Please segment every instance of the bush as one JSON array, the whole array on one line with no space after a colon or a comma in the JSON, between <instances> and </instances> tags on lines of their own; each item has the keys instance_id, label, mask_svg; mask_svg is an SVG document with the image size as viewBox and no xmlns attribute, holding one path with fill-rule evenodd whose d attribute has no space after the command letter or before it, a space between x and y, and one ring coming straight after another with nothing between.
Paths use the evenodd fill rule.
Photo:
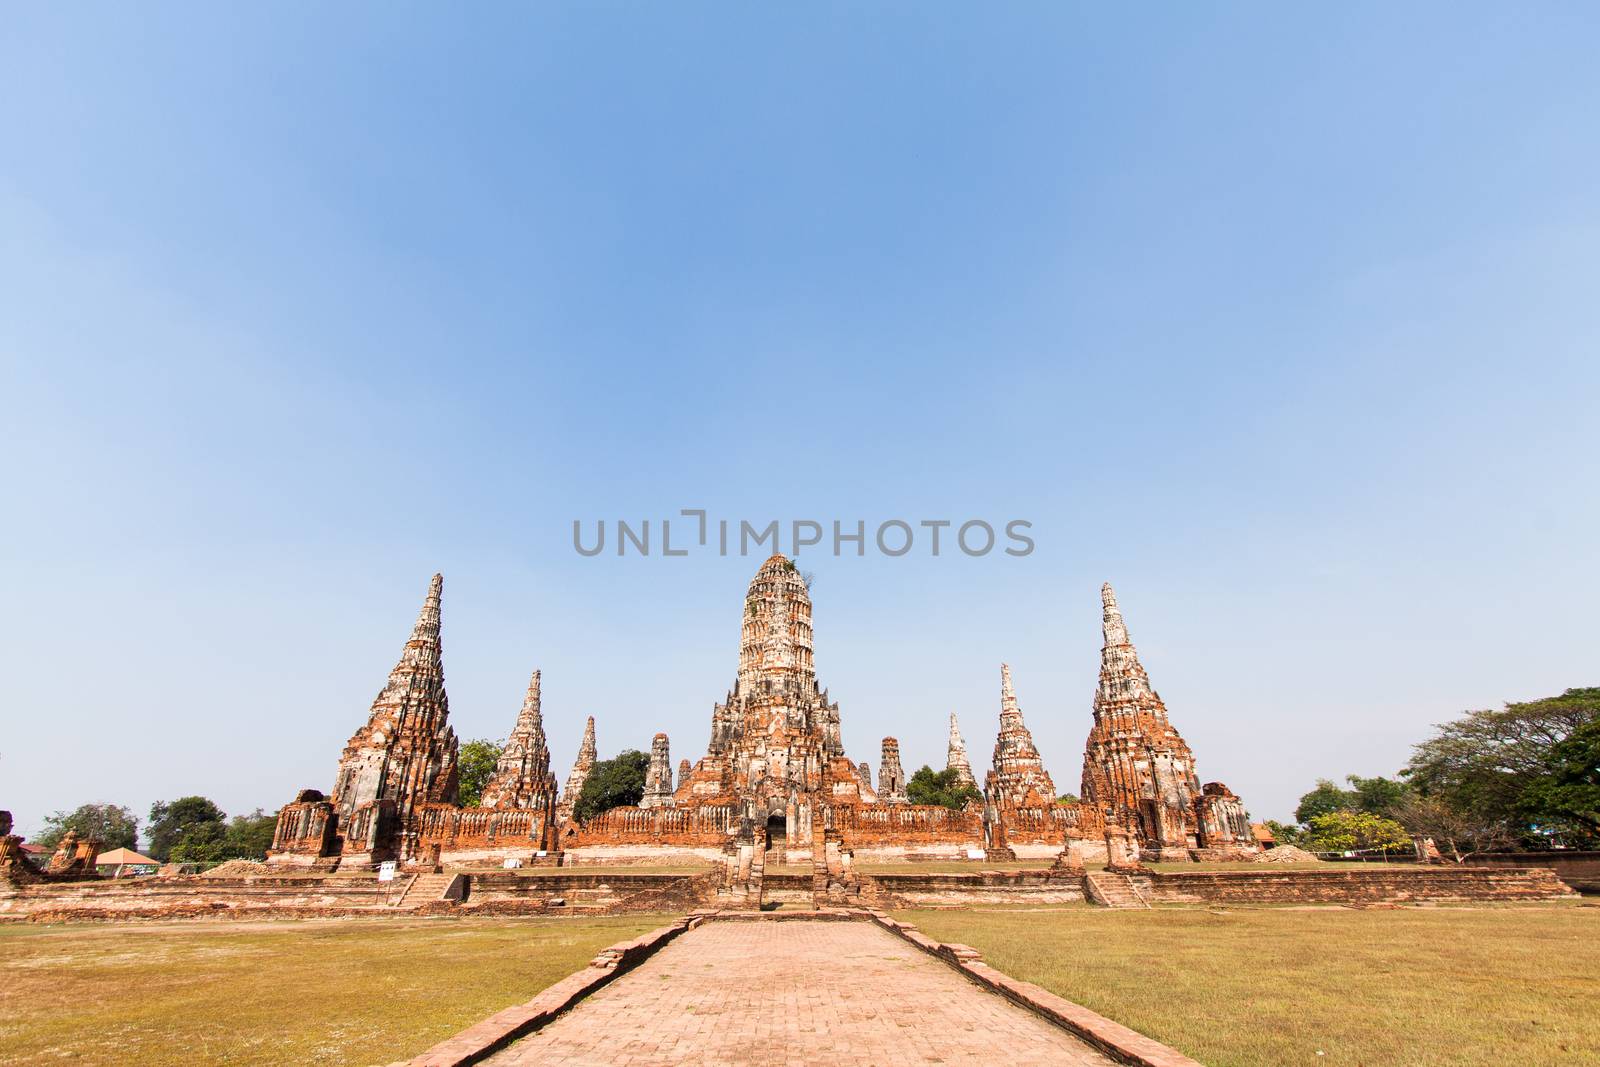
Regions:
<instances>
[{"instance_id":1,"label":"bush","mask_svg":"<svg viewBox=\"0 0 1600 1067\"><path fill-rule=\"evenodd\" d=\"M481 803L482 793L493 774L504 749L504 741L494 741L486 739L475 739L460 745L458 757L458 801L464 807L477 807Z\"/></svg>"},{"instance_id":2,"label":"bush","mask_svg":"<svg viewBox=\"0 0 1600 1067\"><path fill-rule=\"evenodd\" d=\"M615 807L637 805L643 798L646 773L651 757L637 750L627 749L613 759L596 762L585 782L574 807L574 817L581 823Z\"/></svg>"},{"instance_id":3,"label":"bush","mask_svg":"<svg viewBox=\"0 0 1600 1067\"><path fill-rule=\"evenodd\" d=\"M907 794L911 803L921 805L936 805L959 810L972 800L978 799L981 795L975 787L958 785L956 772L952 767L936 772L926 765L915 772L907 784Z\"/></svg>"},{"instance_id":4,"label":"bush","mask_svg":"<svg viewBox=\"0 0 1600 1067\"><path fill-rule=\"evenodd\" d=\"M1402 825L1392 819L1363 812L1336 811L1314 817L1311 821L1305 844L1316 851L1333 852L1368 850L1406 851L1411 849L1411 839Z\"/></svg>"}]
</instances>

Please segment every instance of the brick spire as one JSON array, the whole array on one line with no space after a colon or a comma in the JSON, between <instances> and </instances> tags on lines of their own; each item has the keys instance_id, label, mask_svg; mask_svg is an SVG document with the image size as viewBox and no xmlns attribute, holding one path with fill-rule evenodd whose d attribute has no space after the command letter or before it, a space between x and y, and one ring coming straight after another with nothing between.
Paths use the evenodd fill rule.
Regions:
<instances>
[{"instance_id":1,"label":"brick spire","mask_svg":"<svg viewBox=\"0 0 1600 1067\"><path fill-rule=\"evenodd\" d=\"M562 791L558 811L562 818L570 818L582 788L597 761L597 749L595 735L595 718L589 715L577 758Z\"/></svg>"},{"instance_id":2,"label":"brick spire","mask_svg":"<svg viewBox=\"0 0 1600 1067\"><path fill-rule=\"evenodd\" d=\"M554 799L556 780L550 770L550 756L542 722L541 701L541 673L536 669L532 674L521 710L491 779L485 786L481 800L481 807L510 808L526 808L544 806L547 797Z\"/></svg>"},{"instance_id":3,"label":"brick spire","mask_svg":"<svg viewBox=\"0 0 1600 1067\"><path fill-rule=\"evenodd\" d=\"M1165 721L1166 711L1151 687L1147 673L1139 661L1136 650L1132 644L1112 586L1108 582L1103 584L1101 592L1103 608L1103 638L1102 661L1099 681L1100 689L1096 701L1097 708L1102 700L1142 700L1151 705L1149 710Z\"/></svg>"},{"instance_id":4,"label":"brick spire","mask_svg":"<svg viewBox=\"0 0 1600 1067\"><path fill-rule=\"evenodd\" d=\"M644 793L639 806L644 809L670 806L673 801L672 766L670 759L670 748L668 734L658 732L653 737L650 761L646 774Z\"/></svg>"},{"instance_id":5,"label":"brick spire","mask_svg":"<svg viewBox=\"0 0 1600 1067\"><path fill-rule=\"evenodd\" d=\"M1042 765L1042 759L1024 722L1008 665L1003 663L1001 667L1001 696L1000 727L994 749L988 787L992 793L996 787L1016 803L1021 803L1031 788L1040 801L1054 803L1055 795L1053 783Z\"/></svg>"},{"instance_id":6,"label":"brick spire","mask_svg":"<svg viewBox=\"0 0 1600 1067\"><path fill-rule=\"evenodd\" d=\"M976 782L959 728L956 714L952 712L950 716L948 745L947 750L947 770L956 771L956 782L958 786L976 787Z\"/></svg>"},{"instance_id":7,"label":"brick spire","mask_svg":"<svg viewBox=\"0 0 1600 1067\"><path fill-rule=\"evenodd\" d=\"M432 802L455 802L457 794L457 740L448 723L448 703L442 663L441 618L442 576L435 573L410 636L383 689L373 701L366 724L353 735L342 756L332 801L346 820L358 808L379 800L393 800L402 821L419 805Z\"/></svg>"},{"instance_id":8,"label":"brick spire","mask_svg":"<svg viewBox=\"0 0 1600 1067\"><path fill-rule=\"evenodd\" d=\"M744 604L739 665L739 689L746 693L754 692L757 680L766 672L780 669L773 656L787 658L781 669L793 673L803 689L815 689L812 638L812 607L804 580L795 565L782 554L774 554L765 561L750 582Z\"/></svg>"},{"instance_id":9,"label":"brick spire","mask_svg":"<svg viewBox=\"0 0 1600 1067\"><path fill-rule=\"evenodd\" d=\"M882 742L878 792L879 800L885 803L907 803L906 780L900 761L898 741L892 737L885 737Z\"/></svg>"},{"instance_id":10,"label":"brick spire","mask_svg":"<svg viewBox=\"0 0 1600 1067\"><path fill-rule=\"evenodd\" d=\"M1104 640L1098 684L1093 704L1093 724L1085 748L1081 790L1084 801L1099 806L1111 821L1131 823L1142 848L1175 850L1196 846L1200 833L1195 803L1202 795L1192 752L1170 723L1165 705L1154 689L1131 641L1111 584L1101 586Z\"/></svg>"}]
</instances>

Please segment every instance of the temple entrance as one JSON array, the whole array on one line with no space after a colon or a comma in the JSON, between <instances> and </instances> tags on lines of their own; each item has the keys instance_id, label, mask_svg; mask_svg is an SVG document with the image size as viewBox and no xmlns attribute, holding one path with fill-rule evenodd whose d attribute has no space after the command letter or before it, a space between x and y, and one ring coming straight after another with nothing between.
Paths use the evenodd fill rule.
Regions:
<instances>
[{"instance_id":1,"label":"temple entrance","mask_svg":"<svg viewBox=\"0 0 1600 1067\"><path fill-rule=\"evenodd\" d=\"M767 844L768 852L786 849L787 827L785 814L780 813L769 815L766 824ZM782 862L781 854L777 861Z\"/></svg>"}]
</instances>

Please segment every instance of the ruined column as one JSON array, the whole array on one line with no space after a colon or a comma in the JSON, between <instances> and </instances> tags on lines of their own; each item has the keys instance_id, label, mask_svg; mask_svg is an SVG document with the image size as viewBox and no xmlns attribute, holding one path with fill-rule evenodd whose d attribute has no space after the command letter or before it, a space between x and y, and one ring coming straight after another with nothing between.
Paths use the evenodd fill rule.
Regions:
<instances>
[{"instance_id":1,"label":"ruined column","mask_svg":"<svg viewBox=\"0 0 1600 1067\"><path fill-rule=\"evenodd\" d=\"M909 803L909 799L906 792L905 776L900 763L898 741L892 737L885 737L882 742L878 794L880 802L895 804Z\"/></svg>"},{"instance_id":2,"label":"ruined column","mask_svg":"<svg viewBox=\"0 0 1600 1067\"><path fill-rule=\"evenodd\" d=\"M956 785L976 788L977 783L972 771L964 743L959 730L956 714L953 711L950 715L947 754L947 769L955 772Z\"/></svg>"},{"instance_id":3,"label":"ruined column","mask_svg":"<svg viewBox=\"0 0 1600 1067\"><path fill-rule=\"evenodd\" d=\"M672 774L668 734L657 732L652 741L651 757L645 780L644 794L639 806L644 809L650 809L671 806L673 802Z\"/></svg>"},{"instance_id":4,"label":"ruined column","mask_svg":"<svg viewBox=\"0 0 1600 1067\"><path fill-rule=\"evenodd\" d=\"M558 814L564 820L570 819L583 786L597 761L597 750L595 736L595 718L589 715L577 758L566 782L558 808Z\"/></svg>"}]
</instances>

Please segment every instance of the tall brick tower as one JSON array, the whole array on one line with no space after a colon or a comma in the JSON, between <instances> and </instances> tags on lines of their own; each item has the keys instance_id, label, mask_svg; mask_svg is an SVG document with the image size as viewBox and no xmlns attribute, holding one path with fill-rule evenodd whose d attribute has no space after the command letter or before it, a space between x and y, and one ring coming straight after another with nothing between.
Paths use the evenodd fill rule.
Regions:
<instances>
[{"instance_id":1,"label":"tall brick tower","mask_svg":"<svg viewBox=\"0 0 1600 1067\"><path fill-rule=\"evenodd\" d=\"M340 759L331 801L338 814L344 854L370 855L374 860L390 858L397 852L399 830L417 808L426 803L456 803L458 741L448 722L448 702L443 675L440 630L441 575L434 574L416 624L400 658L371 707L367 723L352 736Z\"/></svg>"},{"instance_id":2,"label":"tall brick tower","mask_svg":"<svg viewBox=\"0 0 1600 1067\"><path fill-rule=\"evenodd\" d=\"M743 603L738 671L733 688L713 709L711 738L706 755L678 785L678 803L737 803L754 822L767 821L770 840L781 831L792 845L810 844L812 813L827 799L870 797L870 788L862 785L856 768L844 755L838 706L817 683L813 657L812 607L805 580L793 563L781 554L767 558L750 582Z\"/></svg>"},{"instance_id":3,"label":"tall brick tower","mask_svg":"<svg viewBox=\"0 0 1600 1067\"><path fill-rule=\"evenodd\" d=\"M1083 801L1102 807L1108 821L1131 826L1142 850L1158 851L1168 858L1186 858L1188 848L1229 845L1248 832L1238 800L1219 785L1212 792L1213 799L1204 799L1192 751L1171 724L1164 703L1153 688L1132 644L1111 584L1102 586L1103 640L1099 681L1093 704L1094 723L1085 748L1082 784ZM1209 835L1202 832L1201 811L1220 806Z\"/></svg>"}]
</instances>

